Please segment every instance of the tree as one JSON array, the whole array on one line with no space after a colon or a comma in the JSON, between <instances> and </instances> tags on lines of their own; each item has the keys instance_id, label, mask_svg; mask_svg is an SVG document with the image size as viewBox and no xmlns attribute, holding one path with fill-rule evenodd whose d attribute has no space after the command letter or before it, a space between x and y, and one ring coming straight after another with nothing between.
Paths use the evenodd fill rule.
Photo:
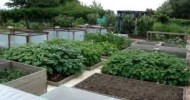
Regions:
<instances>
[{"instance_id":1,"label":"tree","mask_svg":"<svg viewBox=\"0 0 190 100\"><path fill-rule=\"evenodd\" d=\"M60 2L60 0L28 0L28 7L38 7L42 8L49 7L54 7L59 6Z\"/></svg>"},{"instance_id":2,"label":"tree","mask_svg":"<svg viewBox=\"0 0 190 100\"><path fill-rule=\"evenodd\" d=\"M168 1L164 2L162 6L157 9L157 13L167 14L168 16L178 18L190 18L190 10L189 8L190 4L189 0L166 0Z\"/></svg>"},{"instance_id":3,"label":"tree","mask_svg":"<svg viewBox=\"0 0 190 100\"><path fill-rule=\"evenodd\" d=\"M93 4L89 6L92 8L101 9L103 9L102 5L100 5L102 4L94 0L92 3Z\"/></svg>"},{"instance_id":4,"label":"tree","mask_svg":"<svg viewBox=\"0 0 190 100\"><path fill-rule=\"evenodd\" d=\"M165 1L162 5L163 6L161 6L157 9L157 13L165 14L169 16L171 16L171 15L173 12L172 6L171 5L169 1L170 0Z\"/></svg>"},{"instance_id":5,"label":"tree","mask_svg":"<svg viewBox=\"0 0 190 100\"><path fill-rule=\"evenodd\" d=\"M77 0L60 0L60 4L66 4L68 2L75 2L79 3L79 1Z\"/></svg>"},{"instance_id":6,"label":"tree","mask_svg":"<svg viewBox=\"0 0 190 100\"><path fill-rule=\"evenodd\" d=\"M28 0L10 0L10 2L8 2L4 5L7 5L9 7L17 7L22 8L28 6L27 3L28 5Z\"/></svg>"},{"instance_id":7,"label":"tree","mask_svg":"<svg viewBox=\"0 0 190 100\"><path fill-rule=\"evenodd\" d=\"M10 0L11 1L6 3L6 5L9 7L23 8L38 7L42 8L49 7L54 7L65 4L68 2L80 2L77 0Z\"/></svg>"}]
</instances>

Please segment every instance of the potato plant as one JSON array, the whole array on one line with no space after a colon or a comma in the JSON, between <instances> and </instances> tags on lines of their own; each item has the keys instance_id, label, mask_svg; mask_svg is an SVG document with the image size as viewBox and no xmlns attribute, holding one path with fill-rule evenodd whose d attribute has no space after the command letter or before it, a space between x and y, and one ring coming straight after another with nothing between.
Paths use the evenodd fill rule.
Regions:
<instances>
[{"instance_id":1,"label":"potato plant","mask_svg":"<svg viewBox=\"0 0 190 100\"><path fill-rule=\"evenodd\" d=\"M102 69L102 73L118 76L120 76L133 79L148 81L157 83L161 84L179 86L185 86L189 84L190 83L189 78L190 80L190 70L186 63L184 59L178 58L175 56L163 53L157 52L147 52L139 50L132 49L130 50L121 52L116 54L110 58L108 62L104 65Z\"/></svg>"},{"instance_id":2,"label":"potato plant","mask_svg":"<svg viewBox=\"0 0 190 100\"><path fill-rule=\"evenodd\" d=\"M40 44L28 44L23 46L15 47L12 48L5 53L4 58L6 59L24 63L27 64L42 67L47 68L48 73L51 74L57 74L70 75L81 72L84 66L83 61L84 63L84 59L82 55L81 54L81 50L77 48L67 44L60 44L62 45L55 44L51 44L44 43Z\"/></svg>"}]
</instances>

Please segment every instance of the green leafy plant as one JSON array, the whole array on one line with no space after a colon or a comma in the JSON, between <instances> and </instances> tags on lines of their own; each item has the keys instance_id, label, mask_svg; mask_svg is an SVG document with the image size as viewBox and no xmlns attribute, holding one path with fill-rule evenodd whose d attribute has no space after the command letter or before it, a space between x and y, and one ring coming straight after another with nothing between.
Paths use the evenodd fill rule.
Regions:
<instances>
[{"instance_id":1,"label":"green leafy plant","mask_svg":"<svg viewBox=\"0 0 190 100\"><path fill-rule=\"evenodd\" d=\"M4 70L0 70L0 83L5 83L11 81L15 79L17 79L28 74L27 72L22 71L14 69L2 69Z\"/></svg>"},{"instance_id":2,"label":"green leafy plant","mask_svg":"<svg viewBox=\"0 0 190 100\"><path fill-rule=\"evenodd\" d=\"M148 16L145 16L141 17L138 21L137 29L138 31L138 35L142 36L146 36L148 30L149 31L150 31L153 25L154 21L154 19L152 17Z\"/></svg>"},{"instance_id":3,"label":"green leafy plant","mask_svg":"<svg viewBox=\"0 0 190 100\"><path fill-rule=\"evenodd\" d=\"M119 49L123 49L129 46L130 46L131 42L127 37L118 36L111 33L105 34L89 34L91 33L85 35L85 39L88 41L93 41L95 43L103 42L107 42L113 44L114 45Z\"/></svg>"},{"instance_id":4,"label":"green leafy plant","mask_svg":"<svg viewBox=\"0 0 190 100\"><path fill-rule=\"evenodd\" d=\"M80 25L85 24L85 20L81 17L77 18L75 21L75 25Z\"/></svg>"},{"instance_id":5,"label":"green leafy plant","mask_svg":"<svg viewBox=\"0 0 190 100\"><path fill-rule=\"evenodd\" d=\"M55 16L55 21L54 25L58 26L67 27L73 27L74 25L74 20L75 22L74 17L63 16L61 15L56 17Z\"/></svg>"},{"instance_id":6,"label":"green leafy plant","mask_svg":"<svg viewBox=\"0 0 190 100\"><path fill-rule=\"evenodd\" d=\"M79 42L77 43L76 43L81 50L82 51L81 54L85 58L84 65L86 65L86 67L89 67L94 65L100 62L101 60L102 53L102 49L97 45L89 42L85 43L86 42Z\"/></svg>"},{"instance_id":7,"label":"green leafy plant","mask_svg":"<svg viewBox=\"0 0 190 100\"><path fill-rule=\"evenodd\" d=\"M41 44L28 44L23 46L15 47L12 48L6 52L5 53L4 58L6 59L24 63L27 64L42 67L47 68L48 73L51 74L57 74L70 75L74 74L79 73L83 70L84 64L83 66L84 59L81 54L81 50L68 44L53 44L43 43Z\"/></svg>"},{"instance_id":8,"label":"green leafy plant","mask_svg":"<svg viewBox=\"0 0 190 100\"><path fill-rule=\"evenodd\" d=\"M97 14L91 13L93 14L88 14L87 17L88 24L93 25L97 24L97 19L99 18L99 14Z\"/></svg>"},{"instance_id":9,"label":"green leafy plant","mask_svg":"<svg viewBox=\"0 0 190 100\"><path fill-rule=\"evenodd\" d=\"M91 66L96 64L100 62L101 60L102 53L103 51L102 52L103 49L98 45L91 42L78 42L72 41L61 39L53 39L55 40L47 41L47 43L52 44L67 44L73 47L75 47L81 50L81 54L84 58L84 60L83 64L87 67L91 67Z\"/></svg>"},{"instance_id":10,"label":"green leafy plant","mask_svg":"<svg viewBox=\"0 0 190 100\"><path fill-rule=\"evenodd\" d=\"M135 16L131 15L125 15L122 20L122 24L123 23L121 32L126 34L127 33L131 34L135 32Z\"/></svg>"},{"instance_id":11,"label":"green leafy plant","mask_svg":"<svg viewBox=\"0 0 190 100\"><path fill-rule=\"evenodd\" d=\"M101 42L96 44L99 45L103 52L102 56L110 56L114 54L114 53L119 51L119 49L113 44L106 42Z\"/></svg>"},{"instance_id":12,"label":"green leafy plant","mask_svg":"<svg viewBox=\"0 0 190 100\"><path fill-rule=\"evenodd\" d=\"M153 52L149 53L144 51L132 49L131 50L125 51L123 51L111 57L108 62L104 65L102 69L102 73L108 74L116 76L120 76L133 79L148 81L162 84L178 86L184 86L189 85L190 81L189 79L190 77L190 70L186 63L184 59L178 58L176 56L170 55L163 53L157 52Z\"/></svg>"}]
</instances>

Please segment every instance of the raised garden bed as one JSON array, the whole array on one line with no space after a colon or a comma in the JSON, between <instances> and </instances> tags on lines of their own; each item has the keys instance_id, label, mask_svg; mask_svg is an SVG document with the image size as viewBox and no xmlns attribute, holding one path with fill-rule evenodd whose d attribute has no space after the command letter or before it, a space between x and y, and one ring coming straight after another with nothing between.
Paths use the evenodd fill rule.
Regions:
<instances>
[{"instance_id":1,"label":"raised garden bed","mask_svg":"<svg viewBox=\"0 0 190 100\"><path fill-rule=\"evenodd\" d=\"M59 86L77 77L78 77L84 73L78 73L80 74L76 74L69 76L61 75L61 74L49 76L48 78L48 82L46 82L50 85L55 86Z\"/></svg>"},{"instance_id":2,"label":"raised garden bed","mask_svg":"<svg viewBox=\"0 0 190 100\"><path fill-rule=\"evenodd\" d=\"M102 74L94 74L94 75L85 80L74 87L78 88L95 92L108 95L113 96L120 98L128 99L133 100L183 100L184 96L185 93L183 88L176 87L164 85L148 82L137 80L129 79L121 77L114 76Z\"/></svg>"},{"instance_id":3,"label":"raised garden bed","mask_svg":"<svg viewBox=\"0 0 190 100\"><path fill-rule=\"evenodd\" d=\"M131 47L129 48L141 49L147 51L153 51L157 50L161 52L164 52L170 54L175 55L179 57L184 58L186 57L186 48L180 48L176 45L174 44L164 43L150 42L146 41L148 42L136 42L132 43Z\"/></svg>"},{"instance_id":4,"label":"raised garden bed","mask_svg":"<svg viewBox=\"0 0 190 100\"><path fill-rule=\"evenodd\" d=\"M15 77L18 79L14 79L8 82L3 83L3 84L20 90L37 95L41 95L47 92L47 79L46 70L42 68L34 67L35 66L26 65L24 64L11 61L0 61L0 70L2 71L6 69L11 70L17 73L15 74L18 74L18 72L24 73L23 75L25 76L19 77L21 78Z\"/></svg>"}]
</instances>

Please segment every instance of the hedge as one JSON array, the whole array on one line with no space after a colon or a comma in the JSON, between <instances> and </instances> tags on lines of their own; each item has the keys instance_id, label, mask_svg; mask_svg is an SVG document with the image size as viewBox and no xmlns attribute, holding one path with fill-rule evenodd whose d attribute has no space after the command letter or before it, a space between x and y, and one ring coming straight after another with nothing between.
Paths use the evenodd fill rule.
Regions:
<instances>
[{"instance_id":1,"label":"hedge","mask_svg":"<svg viewBox=\"0 0 190 100\"><path fill-rule=\"evenodd\" d=\"M103 15L105 13L104 10L98 9L90 8L86 6L78 5L75 4L70 7L71 5L67 5L62 7L46 8L36 8L38 7L32 8L24 8L8 10L2 10L0 11L0 15L1 17L4 21L5 22L10 19L14 20L16 22L23 20L27 17L30 21L39 22L47 21L49 22L53 21L54 17L61 15L71 16L72 17L77 18L81 17L85 19L85 20L87 19L87 15L91 13L97 13L101 15Z\"/></svg>"}]
</instances>

